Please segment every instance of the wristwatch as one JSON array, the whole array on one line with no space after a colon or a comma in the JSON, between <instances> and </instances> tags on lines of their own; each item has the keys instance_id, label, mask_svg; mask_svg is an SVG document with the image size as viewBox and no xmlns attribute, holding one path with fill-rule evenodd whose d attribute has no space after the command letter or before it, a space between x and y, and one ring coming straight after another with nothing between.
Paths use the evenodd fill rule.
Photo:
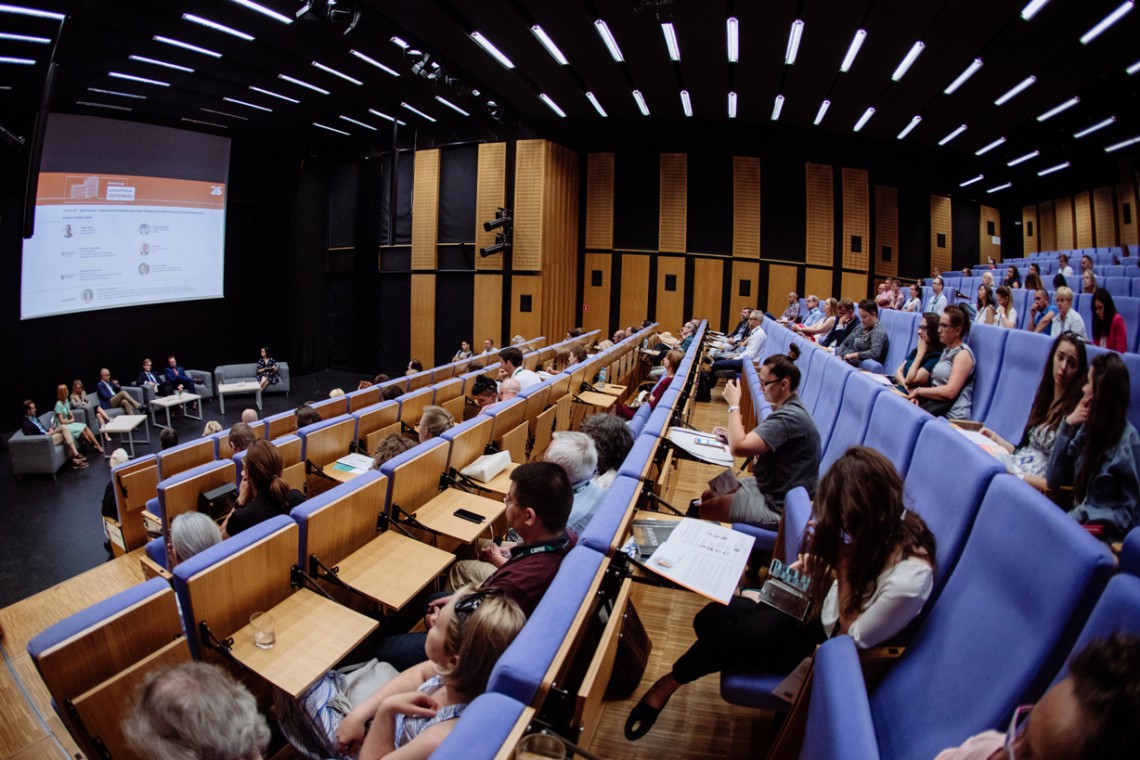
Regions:
<instances>
[{"instance_id":1,"label":"wristwatch","mask_svg":"<svg viewBox=\"0 0 1140 760\"><path fill-rule=\"evenodd\" d=\"M738 406L734 406L730 405L728 408L728 413L730 414L735 411L737 411L741 408Z\"/></svg>"}]
</instances>

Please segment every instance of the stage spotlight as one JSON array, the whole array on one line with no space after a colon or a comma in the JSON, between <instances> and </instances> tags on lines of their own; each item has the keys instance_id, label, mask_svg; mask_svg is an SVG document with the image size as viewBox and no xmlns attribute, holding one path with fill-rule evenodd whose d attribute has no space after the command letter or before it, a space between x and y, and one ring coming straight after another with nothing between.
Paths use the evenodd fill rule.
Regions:
<instances>
[{"instance_id":1,"label":"stage spotlight","mask_svg":"<svg viewBox=\"0 0 1140 760\"><path fill-rule=\"evenodd\" d=\"M499 207L496 211L495 220L484 222L483 228L486 233L502 227L506 227L511 224L512 219L510 211Z\"/></svg>"}]
</instances>

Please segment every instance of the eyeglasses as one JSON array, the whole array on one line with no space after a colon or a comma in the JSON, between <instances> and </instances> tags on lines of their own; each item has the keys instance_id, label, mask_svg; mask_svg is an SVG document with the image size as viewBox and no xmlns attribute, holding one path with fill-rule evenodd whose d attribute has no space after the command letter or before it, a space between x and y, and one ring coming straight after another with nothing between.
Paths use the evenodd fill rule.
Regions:
<instances>
[{"instance_id":1,"label":"eyeglasses","mask_svg":"<svg viewBox=\"0 0 1140 760\"><path fill-rule=\"evenodd\" d=\"M495 587L489 588L481 588L464 597L456 602L454 606L454 612L457 617L460 628L464 625L468 617L474 613L481 605L486 598L503 595L503 589Z\"/></svg>"},{"instance_id":2,"label":"eyeglasses","mask_svg":"<svg viewBox=\"0 0 1140 760\"><path fill-rule=\"evenodd\" d=\"M1004 746L1009 760L1016 760L1014 749L1014 745L1018 737L1023 733L1029 717L1033 709L1034 705L1021 705L1016 708L1013 714L1005 736Z\"/></svg>"},{"instance_id":3,"label":"eyeglasses","mask_svg":"<svg viewBox=\"0 0 1140 760\"><path fill-rule=\"evenodd\" d=\"M946 329L950 329L955 326L949 323L940 322L938 325L938 330Z\"/></svg>"},{"instance_id":4,"label":"eyeglasses","mask_svg":"<svg viewBox=\"0 0 1140 760\"><path fill-rule=\"evenodd\" d=\"M770 385L776 383L781 382L782 378L775 378L770 380L764 381L766 380L760 379L761 386L765 388Z\"/></svg>"}]
</instances>

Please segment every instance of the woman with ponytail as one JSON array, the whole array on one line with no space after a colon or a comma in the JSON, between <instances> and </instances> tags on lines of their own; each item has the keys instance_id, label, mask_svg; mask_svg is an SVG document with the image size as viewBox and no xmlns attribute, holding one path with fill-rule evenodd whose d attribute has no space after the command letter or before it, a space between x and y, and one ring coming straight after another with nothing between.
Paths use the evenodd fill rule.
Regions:
<instances>
[{"instance_id":1,"label":"woman with ponytail","mask_svg":"<svg viewBox=\"0 0 1140 760\"><path fill-rule=\"evenodd\" d=\"M282 478L283 462L276 446L264 439L257 439L246 450L242 465L242 472L236 507L222 525L223 537L228 537L277 515L288 514L291 509L306 499L301 492L290 488Z\"/></svg>"}]
</instances>

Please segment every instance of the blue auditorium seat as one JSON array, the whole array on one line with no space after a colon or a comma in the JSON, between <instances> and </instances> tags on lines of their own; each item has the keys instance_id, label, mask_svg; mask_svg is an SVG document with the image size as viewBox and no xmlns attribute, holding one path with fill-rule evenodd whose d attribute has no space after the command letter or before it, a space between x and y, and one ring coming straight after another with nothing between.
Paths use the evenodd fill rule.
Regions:
<instances>
[{"instance_id":1,"label":"blue auditorium seat","mask_svg":"<svg viewBox=\"0 0 1140 760\"><path fill-rule=\"evenodd\" d=\"M918 312L904 312L896 310L887 310L880 313L880 317L887 331L889 340L887 353L882 363L884 374L892 375L904 361L911 350L915 346L917 338L917 326L921 316Z\"/></svg>"},{"instance_id":2,"label":"blue auditorium seat","mask_svg":"<svg viewBox=\"0 0 1140 760\"><path fill-rule=\"evenodd\" d=\"M1114 297L1114 303L1118 312L1123 318L1127 332L1127 345L1129 353L1137 353L1140 348L1140 298L1132 297L1124 297L1118 298ZM1087 324L1091 336L1092 323L1090 318Z\"/></svg>"},{"instance_id":3,"label":"blue auditorium seat","mask_svg":"<svg viewBox=\"0 0 1140 760\"><path fill-rule=\"evenodd\" d=\"M511 732L526 710L526 705L501 694L485 693L470 702L448 736L431 755L433 760L492 760L498 756L500 749L507 741Z\"/></svg>"},{"instance_id":4,"label":"blue auditorium seat","mask_svg":"<svg viewBox=\"0 0 1140 760\"><path fill-rule=\"evenodd\" d=\"M836 361L833 355L822 349L810 352L809 367L806 375L801 374L801 381L798 392L805 407L811 412L818 399L824 372L824 366ZM802 363L806 357L802 355L800 361Z\"/></svg>"},{"instance_id":5,"label":"blue auditorium seat","mask_svg":"<svg viewBox=\"0 0 1140 760\"><path fill-rule=\"evenodd\" d=\"M1049 336L1020 330L1011 332L1007 340L1003 359L988 411L984 419L986 425L1007 440L1015 443L1020 440L1053 341Z\"/></svg>"},{"instance_id":6,"label":"blue auditorium seat","mask_svg":"<svg viewBox=\"0 0 1140 760\"><path fill-rule=\"evenodd\" d=\"M880 393L889 391L881 384L872 380L859 371L850 375L843 392L842 401L830 438L822 453L820 468L821 476L850 447L863 444L875 400Z\"/></svg>"},{"instance_id":7,"label":"blue auditorium seat","mask_svg":"<svg viewBox=\"0 0 1140 760\"><path fill-rule=\"evenodd\" d=\"M1130 574L1134 576L1140 577L1140 527L1131 530L1124 539L1122 548L1119 556L1120 568L1121 572Z\"/></svg>"},{"instance_id":8,"label":"blue auditorium seat","mask_svg":"<svg viewBox=\"0 0 1140 760\"><path fill-rule=\"evenodd\" d=\"M900 395L890 391L878 394L875 399L864 440L865 444L883 453L894 465L900 474L905 478L910 467L919 436L924 426L933 421L932 417Z\"/></svg>"},{"instance_id":9,"label":"blue auditorium seat","mask_svg":"<svg viewBox=\"0 0 1140 760\"><path fill-rule=\"evenodd\" d=\"M973 383L972 410L970 420L984 420L989 408L998 377L1002 369L1006 342L1011 331L1002 327L980 324L973 324L968 337L968 342L975 356L975 373Z\"/></svg>"},{"instance_id":10,"label":"blue auditorium seat","mask_svg":"<svg viewBox=\"0 0 1140 760\"><path fill-rule=\"evenodd\" d=\"M1111 579L1097 602L1072 650L1073 655L1079 653L1094 639L1107 637L1115 633L1123 633L1140 637L1140 577L1129 574L1120 574ZM1055 685L1068 675L1070 661L1066 661L1057 674L1051 685Z\"/></svg>"},{"instance_id":11,"label":"blue auditorium seat","mask_svg":"<svg viewBox=\"0 0 1140 760\"><path fill-rule=\"evenodd\" d=\"M1133 278L1122 276L1109 276L1104 278L1098 283L1108 290L1113 297L1115 303L1116 300L1123 297L1131 297L1134 295L1132 291L1132 284ZM1118 267L1122 270L1124 268Z\"/></svg>"},{"instance_id":12,"label":"blue auditorium seat","mask_svg":"<svg viewBox=\"0 0 1140 760\"><path fill-rule=\"evenodd\" d=\"M641 489L643 482L636 478L622 475L616 478L611 485L598 509L579 538L578 543L602 554L608 555L615 538L622 538L618 535L625 525L624 519L629 506Z\"/></svg>"},{"instance_id":13,"label":"blue auditorium seat","mask_svg":"<svg viewBox=\"0 0 1140 760\"><path fill-rule=\"evenodd\" d=\"M1022 288L1011 290L1013 305L1017 312L1017 328L1024 330L1029 323L1033 300L1035 291Z\"/></svg>"},{"instance_id":14,"label":"blue auditorium seat","mask_svg":"<svg viewBox=\"0 0 1140 760\"><path fill-rule=\"evenodd\" d=\"M815 421L820 436L821 452L826 450L842 399L844 388L849 378L857 372L854 368L838 358L829 356L822 369L823 378L819 390L819 394L814 407L808 407Z\"/></svg>"},{"instance_id":15,"label":"blue auditorium seat","mask_svg":"<svg viewBox=\"0 0 1140 760\"><path fill-rule=\"evenodd\" d=\"M817 650L812 679L812 688L803 743L799 756L803 760L867 760L880 757L869 701L861 698L852 699L848 691L864 683L859 657L853 641L849 636L841 635L827 642Z\"/></svg>"}]
</instances>

